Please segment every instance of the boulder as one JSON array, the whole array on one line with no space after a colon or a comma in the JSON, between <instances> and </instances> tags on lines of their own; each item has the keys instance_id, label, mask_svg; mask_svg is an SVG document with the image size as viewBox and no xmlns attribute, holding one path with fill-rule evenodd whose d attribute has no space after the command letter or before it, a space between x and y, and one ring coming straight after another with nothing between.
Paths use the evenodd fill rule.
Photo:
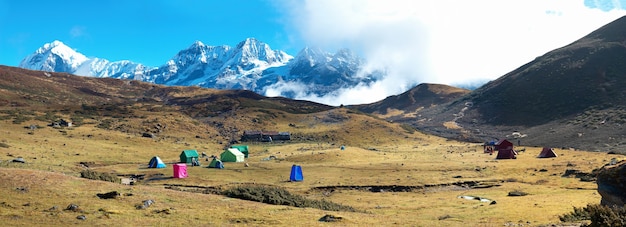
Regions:
<instances>
[{"instance_id":1,"label":"boulder","mask_svg":"<svg viewBox=\"0 0 626 227\"><path fill-rule=\"evenodd\" d=\"M74 204L69 204L65 210L74 211L75 211L75 212L80 210L78 205Z\"/></svg>"},{"instance_id":2,"label":"boulder","mask_svg":"<svg viewBox=\"0 0 626 227\"><path fill-rule=\"evenodd\" d=\"M626 162L616 166L612 165L607 165L601 168L598 172L597 178L598 192L602 196L601 203L603 205L611 206L615 205L622 208L626 202Z\"/></svg>"}]
</instances>

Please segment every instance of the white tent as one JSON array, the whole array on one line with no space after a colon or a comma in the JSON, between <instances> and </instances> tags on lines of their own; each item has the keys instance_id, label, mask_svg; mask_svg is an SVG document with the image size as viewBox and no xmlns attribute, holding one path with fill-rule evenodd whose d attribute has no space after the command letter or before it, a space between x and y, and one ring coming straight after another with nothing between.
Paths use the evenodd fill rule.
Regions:
<instances>
[{"instance_id":1,"label":"white tent","mask_svg":"<svg viewBox=\"0 0 626 227\"><path fill-rule=\"evenodd\" d=\"M235 148L230 148L221 153L220 158L222 162L244 162L245 158L245 155L237 149Z\"/></svg>"}]
</instances>

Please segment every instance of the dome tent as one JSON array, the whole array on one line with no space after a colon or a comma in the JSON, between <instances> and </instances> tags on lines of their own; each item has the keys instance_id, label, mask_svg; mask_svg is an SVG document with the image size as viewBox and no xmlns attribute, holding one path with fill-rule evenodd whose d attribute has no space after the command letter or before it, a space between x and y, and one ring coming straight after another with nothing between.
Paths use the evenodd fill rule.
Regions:
<instances>
[{"instance_id":1,"label":"dome tent","mask_svg":"<svg viewBox=\"0 0 626 227\"><path fill-rule=\"evenodd\" d=\"M166 166L164 162L157 156L155 156L151 158L148 165L148 168L166 168Z\"/></svg>"}]
</instances>

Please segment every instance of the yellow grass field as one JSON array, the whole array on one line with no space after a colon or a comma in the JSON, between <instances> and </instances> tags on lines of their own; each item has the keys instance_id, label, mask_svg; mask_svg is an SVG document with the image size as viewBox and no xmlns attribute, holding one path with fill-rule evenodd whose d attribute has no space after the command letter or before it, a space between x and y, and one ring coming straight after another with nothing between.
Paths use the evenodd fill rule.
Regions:
<instances>
[{"instance_id":1,"label":"yellow grass field","mask_svg":"<svg viewBox=\"0 0 626 227\"><path fill-rule=\"evenodd\" d=\"M118 131L98 129L92 124L63 129L41 127L32 131L24 126L47 124L36 120L13 125L9 119L0 121L0 143L7 145L0 148L0 222L4 226L186 226L398 226L536 226L559 224L559 216L591 203L600 203L596 182L584 182L572 176L563 177L567 169L589 173L621 155L557 149L558 158L538 159L540 147L526 147L514 160L496 160L495 156L483 153L482 144L463 143L415 132L405 132L398 125L359 115L350 115L353 119L343 124L315 125L311 119L317 118L314 114L306 117L288 115L280 122L295 122L296 128L291 128L282 123L276 125L277 130L288 130L311 134L337 133L337 141L325 142L249 143L250 157L246 159L247 167L242 163L224 163L225 169L204 168L210 163L201 157L202 167L188 167L189 178L172 179L172 164L178 161L182 149L195 149L200 153L219 156L224 146L208 138L199 137L171 126L170 137L156 140ZM176 185L180 188L207 187L225 188L249 183L278 186L310 199L325 200L357 208L358 212L341 212L267 204L230 198L221 195L196 193L169 189L167 185ZM143 180L132 186L80 178L79 172L88 168L95 171L126 175L144 175L152 180ZM304 178L303 182L289 182L290 167L295 164L302 165ZM168 166L163 169L146 169L149 159L158 155ZM95 194L117 191L122 195L115 199L99 199ZM337 223L319 222L326 213L343 218ZM136 209L136 205L149 198L156 202L147 209ZM471 196L485 198L496 203L465 199L460 196ZM78 204L80 211L63 210L70 204ZM527 192L527 196L507 196L512 191ZM176 116L161 116L162 120L175 120ZM10 162L20 156L26 163ZM210 131L199 126L191 131ZM402 187L412 189L408 191L393 191ZM76 219L83 214L86 220ZM271 155L277 159L267 160ZM345 151L339 148L345 144Z\"/></svg>"}]
</instances>

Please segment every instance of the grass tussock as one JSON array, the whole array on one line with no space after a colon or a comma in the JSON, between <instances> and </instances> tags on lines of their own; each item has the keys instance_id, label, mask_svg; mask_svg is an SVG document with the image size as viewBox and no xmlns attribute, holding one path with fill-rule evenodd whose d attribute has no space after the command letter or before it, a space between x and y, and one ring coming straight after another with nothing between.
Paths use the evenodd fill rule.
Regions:
<instances>
[{"instance_id":1,"label":"grass tussock","mask_svg":"<svg viewBox=\"0 0 626 227\"><path fill-rule=\"evenodd\" d=\"M82 178L86 178L88 179L105 181L117 183L121 183L121 179L119 178L115 175L108 173L102 173L90 170L85 170L80 172L80 174Z\"/></svg>"},{"instance_id":2,"label":"grass tussock","mask_svg":"<svg viewBox=\"0 0 626 227\"><path fill-rule=\"evenodd\" d=\"M626 207L617 207L615 206L611 207L598 204L590 204L582 208L574 207L572 212L559 216L559 219L564 222L577 222L586 220L591 221L591 223L583 225L588 227L611 226L626 226Z\"/></svg>"},{"instance_id":3,"label":"grass tussock","mask_svg":"<svg viewBox=\"0 0 626 227\"><path fill-rule=\"evenodd\" d=\"M408 124L401 124L401 126L400 124L401 128L405 130L405 132L410 133L411 133L411 134L415 132L416 130L415 128Z\"/></svg>"},{"instance_id":4,"label":"grass tussock","mask_svg":"<svg viewBox=\"0 0 626 227\"><path fill-rule=\"evenodd\" d=\"M279 205L284 205L296 207L307 207L330 211L347 211L354 212L357 210L352 207L339 204L324 200L311 200L299 195L295 195L283 188L272 186L247 185L243 186L238 186L224 191L223 194L228 197L241 199L260 202L268 204Z\"/></svg>"}]
</instances>

